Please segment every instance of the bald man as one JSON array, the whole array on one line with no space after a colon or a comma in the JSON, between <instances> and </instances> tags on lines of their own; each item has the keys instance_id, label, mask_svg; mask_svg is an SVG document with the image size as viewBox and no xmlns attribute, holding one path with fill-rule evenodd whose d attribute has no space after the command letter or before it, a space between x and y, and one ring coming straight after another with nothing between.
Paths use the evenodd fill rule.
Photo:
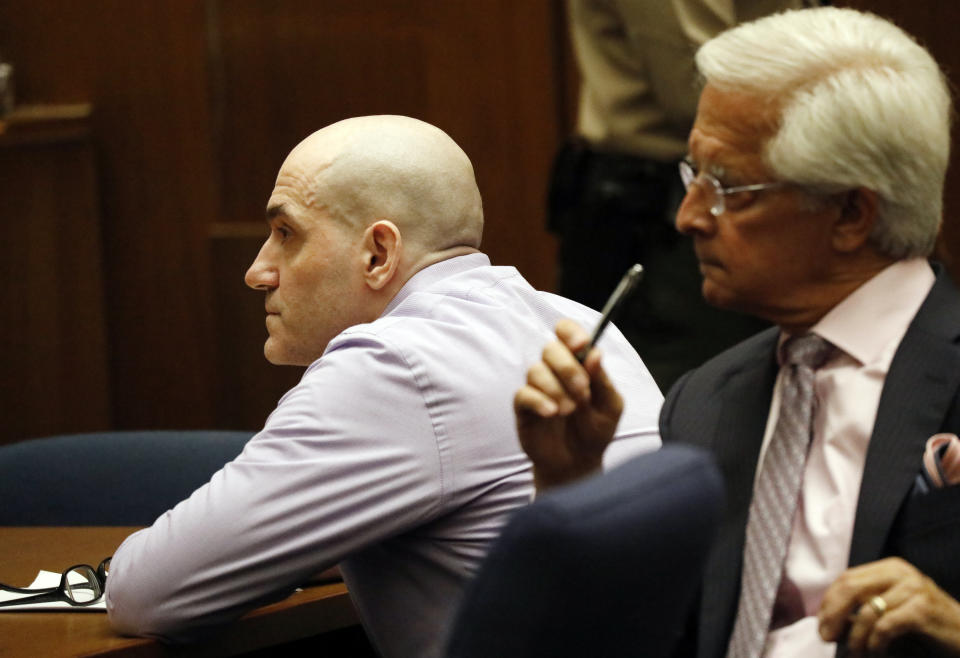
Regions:
<instances>
[{"instance_id":1,"label":"bald man","mask_svg":"<svg viewBox=\"0 0 960 658\"><path fill-rule=\"evenodd\" d=\"M519 446L510 402L559 318L572 316L589 327L598 314L574 302L532 289L513 267L493 267L479 249L483 224L481 201L470 160L445 133L426 123L400 116L350 118L315 132L294 149L283 164L266 210L271 232L246 276L247 285L264 292L268 337L263 351L271 363L308 366L300 383L287 393L245 450L188 499L124 542L114 555L106 598L111 622L119 632L187 642L255 607L285 596L317 572L338 563L370 637L384 657L440 656L446 629L463 588L512 509L529 501L533 487L529 463ZM601 341L605 367L622 395L625 409L611 461L658 447L657 416L662 397L637 355L615 328Z\"/></svg>"}]
</instances>

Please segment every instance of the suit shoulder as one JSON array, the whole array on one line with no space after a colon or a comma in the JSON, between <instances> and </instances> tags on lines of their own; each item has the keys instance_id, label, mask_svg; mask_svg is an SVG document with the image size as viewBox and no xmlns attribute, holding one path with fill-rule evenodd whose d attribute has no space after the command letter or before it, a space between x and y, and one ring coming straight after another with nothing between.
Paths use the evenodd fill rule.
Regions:
<instances>
[{"instance_id":1,"label":"suit shoulder","mask_svg":"<svg viewBox=\"0 0 960 658\"><path fill-rule=\"evenodd\" d=\"M700 366L688 372L677 384L683 383L683 387L695 383L701 385L720 385L734 373L744 368L772 358L779 333L778 327L771 327L739 343L715 356ZM676 385L669 390L671 395L677 387Z\"/></svg>"},{"instance_id":2,"label":"suit shoulder","mask_svg":"<svg viewBox=\"0 0 960 658\"><path fill-rule=\"evenodd\" d=\"M675 383L667 393L661 412L659 425L664 442L688 435L696 435L697 431L690 432L688 425L707 426L716 422L720 412L719 396L733 376L745 369L751 369L761 373L769 370L765 365L773 363L775 347L779 330L773 327L743 341L714 357L699 367L688 372Z\"/></svg>"},{"instance_id":3,"label":"suit shoulder","mask_svg":"<svg viewBox=\"0 0 960 658\"><path fill-rule=\"evenodd\" d=\"M960 342L960 294L946 270L940 266L934 265L936 277L934 284L921 305L908 330L908 334L912 331L917 331L926 334L940 337L952 343Z\"/></svg>"}]
</instances>

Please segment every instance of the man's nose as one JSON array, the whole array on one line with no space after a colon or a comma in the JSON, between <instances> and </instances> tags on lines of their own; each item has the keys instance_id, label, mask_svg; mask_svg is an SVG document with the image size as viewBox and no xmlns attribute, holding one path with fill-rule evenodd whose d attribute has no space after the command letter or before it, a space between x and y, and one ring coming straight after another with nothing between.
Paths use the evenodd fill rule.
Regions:
<instances>
[{"instance_id":1,"label":"man's nose","mask_svg":"<svg viewBox=\"0 0 960 658\"><path fill-rule=\"evenodd\" d=\"M703 234L712 233L715 228L715 219L705 201L706 196L700 186L694 183L689 186L677 212L675 223L676 229L684 235Z\"/></svg>"},{"instance_id":2,"label":"man's nose","mask_svg":"<svg viewBox=\"0 0 960 658\"><path fill-rule=\"evenodd\" d=\"M269 291L277 288L279 280L277 268L270 261L267 256L268 245L266 242L262 247L256 258L247 271L245 275L245 283L251 288L256 290Z\"/></svg>"}]
</instances>

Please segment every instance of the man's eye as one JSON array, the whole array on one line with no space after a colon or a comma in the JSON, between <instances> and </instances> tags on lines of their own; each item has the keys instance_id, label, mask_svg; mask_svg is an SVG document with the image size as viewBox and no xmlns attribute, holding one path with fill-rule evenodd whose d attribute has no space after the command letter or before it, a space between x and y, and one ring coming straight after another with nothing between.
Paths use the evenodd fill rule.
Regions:
<instances>
[{"instance_id":1,"label":"man's eye","mask_svg":"<svg viewBox=\"0 0 960 658\"><path fill-rule=\"evenodd\" d=\"M281 225L274 228L274 230L280 238L281 242L285 241L291 235L291 231L286 227Z\"/></svg>"},{"instance_id":2,"label":"man's eye","mask_svg":"<svg viewBox=\"0 0 960 658\"><path fill-rule=\"evenodd\" d=\"M756 197L756 193L751 191L740 191L727 194L725 200L726 207L729 209L739 209L747 206L754 201Z\"/></svg>"}]
</instances>

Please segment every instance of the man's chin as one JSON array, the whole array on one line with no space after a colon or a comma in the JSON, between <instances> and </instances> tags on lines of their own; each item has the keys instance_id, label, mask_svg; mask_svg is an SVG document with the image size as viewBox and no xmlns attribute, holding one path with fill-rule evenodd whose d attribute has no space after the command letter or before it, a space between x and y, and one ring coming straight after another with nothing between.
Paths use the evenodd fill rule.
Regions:
<instances>
[{"instance_id":1,"label":"man's chin","mask_svg":"<svg viewBox=\"0 0 960 658\"><path fill-rule=\"evenodd\" d=\"M267 361L274 365L298 365L292 362L290 355L287 354L269 339L265 343L263 352Z\"/></svg>"},{"instance_id":2,"label":"man's chin","mask_svg":"<svg viewBox=\"0 0 960 658\"><path fill-rule=\"evenodd\" d=\"M264 346L264 356L272 365L307 367L320 356L311 357L285 349L274 340L272 338L268 338Z\"/></svg>"},{"instance_id":3,"label":"man's chin","mask_svg":"<svg viewBox=\"0 0 960 658\"><path fill-rule=\"evenodd\" d=\"M708 304L719 309L726 310L738 310L737 301L736 297L728 290L718 285L709 278L704 278L701 288L701 292L704 299Z\"/></svg>"},{"instance_id":4,"label":"man's chin","mask_svg":"<svg viewBox=\"0 0 960 658\"><path fill-rule=\"evenodd\" d=\"M278 358L276 355L272 354L269 350L265 348L264 351L264 355L267 361L273 365L286 365L286 363Z\"/></svg>"}]
</instances>

